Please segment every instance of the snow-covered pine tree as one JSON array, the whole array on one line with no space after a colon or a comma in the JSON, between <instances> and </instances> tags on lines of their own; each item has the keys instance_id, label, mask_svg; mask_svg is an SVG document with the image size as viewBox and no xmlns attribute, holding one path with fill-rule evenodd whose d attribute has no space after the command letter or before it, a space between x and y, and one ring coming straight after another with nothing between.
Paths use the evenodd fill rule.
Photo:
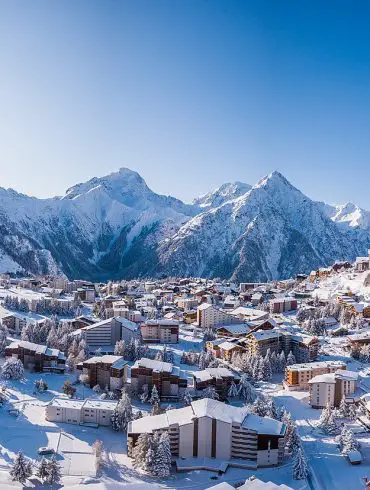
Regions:
<instances>
[{"instance_id":1,"label":"snow-covered pine tree","mask_svg":"<svg viewBox=\"0 0 370 490\"><path fill-rule=\"evenodd\" d=\"M353 432L349 429L348 429L344 435L343 439L342 440L342 445L341 452L346 455L350 452L355 450L359 450L360 448L360 444L354 436Z\"/></svg>"},{"instance_id":2,"label":"snow-covered pine tree","mask_svg":"<svg viewBox=\"0 0 370 490\"><path fill-rule=\"evenodd\" d=\"M149 393L149 389L148 384L144 384L142 387L142 392L139 396L139 398L142 403L146 403L148 401Z\"/></svg>"},{"instance_id":3,"label":"snow-covered pine tree","mask_svg":"<svg viewBox=\"0 0 370 490\"><path fill-rule=\"evenodd\" d=\"M24 376L24 367L22 361L18 359L12 358L8 358L5 362L2 367L1 374L4 379L11 380L18 380L23 378Z\"/></svg>"},{"instance_id":4,"label":"snow-covered pine tree","mask_svg":"<svg viewBox=\"0 0 370 490\"><path fill-rule=\"evenodd\" d=\"M247 404L251 403L254 401L255 397L255 393L253 388L246 374L243 374L239 382L238 390L238 394L241 399Z\"/></svg>"},{"instance_id":5,"label":"snow-covered pine tree","mask_svg":"<svg viewBox=\"0 0 370 490\"><path fill-rule=\"evenodd\" d=\"M44 457L43 457L40 462L37 469L35 476L41 480L42 482L46 481L46 479L48 475L48 465L49 461Z\"/></svg>"},{"instance_id":6,"label":"snow-covered pine tree","mask_svg":"<svg viewBox=\"0 0 370 490\"><path fill-rule=\"evenodd\" d=\"M285 353L283 350L278 357L279 371L280 372L284 372L287 364L286 360Z\"/></svg>"},{"instance_id":7,"label":"snow-covered pine tree","mask_svg":"<svg viewBox=\"0 0 370 490\"><path fill-rule=\"evenodd\" d=\"M6 326L2 323L0 321L0 356L2 356L4 355L5 347L7 346L7 342L8 330Z\"/></svg>"},{"instance_id":8,"label":"snow-covered pine tree","mask_svg":"<svg viewBox=\"0 0 370 490\"><path fill-rule=\"evenodd\" d=\"M238 389L234 381L232 381L228 390L228 397L230 398L234 398L238 396Z\"/></svg>"},{"instance_id":9,"label":"snow-covered pine tree","mask_svg":"<svg viewBox=\"0 0 370 490\"><path fill-rule=\"evenodd\" d=\"M333 434L337 431L337 427L334 420L333 413L332 409L330 404L328 403L326 407L324 408L323 409L318 422L317 427L322 429L326 434Z\"/></svg>"},{"instance_id":10,"label":"snow-covered pine tree","mask_svg":"<svg viewBox=\"0 0 370 490\"><path fill-rule=\"evenodd\" d=\"M56 459L54 455L51 460L48 463L46 482L51 485L55 483L59 483L61 479L61 467L59 463Z\"/></svg>"},{"instance_id":11,"label":"snow-covered pine tree","mask_svg":"<svg viewBox=\"0 0 370 490\"><path fill-rule=\"evenodd\" d=\"M210 386L202 390L202 395L201 393L202 398L216 399L216 401L219 397L215 387L211 386Z\"/></svg>"},{"instance_id":12,"label":"snow-covered pine tree","mask_svg":"<svg viewBox=\"0 0 370 490\"><path fill-rule=\"evenodd\" d=\"M186 388L184 392L183 399L184 403L186 406L190 406L192 402L192 396L189 390Z\"/></svg>"},{"instance_id":13,"label":"snow-covered pine tree","mask_svg":"<svg viewBox=\"0 0 370 490\"><path fill-rule=\"evenodd\" d=\"M153 405L156 404L160 405L160 399L156 385L153 385L150 398L149 399L149 403Z\"/></svg>"},{"instance_id":14,"label":"snow-covered pine tree","mask_svg":"<svg viewBox=\"0 0 370 490\"><path fill-rule=\"evenodd\" d=\"M168 477L170 473L171 467L171 452L169 434L165 432L160 436L159 440L155 446L153 465L153 471L156 476L163 478Z\"/></svg>"},{"instance_id":15,"label":"snow-covered pine tree","mask_svg":"<svg viewBox=\"0 0 370 490\"><path fill-rule=\"evenodd\" d=\"M309 475L309 471L307 461L301 447L298 447L295 458L293 466L293 478L296 480L300 480L305 479Z\"/></svg>"},{"instance_id":16,"label":"snow-covered pine tree","mask_svg":"<svg viewBox=\"0 0 370 490\"><path fill-rule=\"evenodd\" d=\"M10 476L13 481L17 481L24 485L27 479L29 479L32 475L32 467L31 462L26 459L22 451L19 451L16 456L10 471Z\"/></svg>"},{"instance_id":17,"label":"snow-covered pine tree","mask_svg":"<svg viewBox=\"0 0 370 490\"><path fill-rule=\"evenodd\" d=\"M252 411L257 415L263 417L266 415L267 411L266 400L260 396L258 396L255 400L252 406Z\"/></svg>"},{"instance_id":18,"label":"snow-covered pine tree","mask_svg":"<svg viewBox=\"0 0 370 490\"><path fill-rule=\"evenodd\" d=\"M292 352L293 351L290 351L287 357L286 364L286 366L288 366L292 365L296 363L296 359Z\"/></svg>"},{"instance_id":19,"label":"snow-covered pine tree","mask_svg":"<svg viewBox=\"0 0 370 490\"><path fill-rule=\"evenodd\" d=\"M125 352L125 342L124 340L120 340L116 342L114 350L114 355L120 356L124 356Z\"/></svg>"},{"instance_id":20,"label":"snow-covered pine tree","mask_svg":"<svg viewBox=\"0 0 370 490\"><path fill-rule=\"evenodd\" d=\"M141 433L138 438L135 446L133 449L133 465L135 469L140 469L144 471L150 471L152 466L149 462L147 456L150 450L152 450L152 436L147 433Z\"/></svg>"},{"instance_id":21,"label":"snow-covered pine tree","mask_svg":"<svg viewBox=\"0 0 370 490\"><path fill-rule=\"evenodd\" d=\"M266 403L267 407L267 409L266 416L277 420L278 419L278 415L277 408L273 399L274 398L269 398Z\"/></svg>"}]
</instances>

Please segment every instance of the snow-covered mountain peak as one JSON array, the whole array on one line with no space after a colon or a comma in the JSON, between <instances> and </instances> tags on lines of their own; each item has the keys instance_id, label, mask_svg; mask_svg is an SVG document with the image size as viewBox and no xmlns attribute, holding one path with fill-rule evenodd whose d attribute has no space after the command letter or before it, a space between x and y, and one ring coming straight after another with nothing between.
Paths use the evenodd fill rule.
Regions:
<instances>
[{"instance_id":1,"label":"snow-covered mountain peak","mask_svg":"<svg viewBox=\"0 0 370 490\"><path fill-rule=\"evenodd\" d=\"M332 220L339 223L343 223L353 228L359 228L367 230L370 230L370 213L352 202L348 202L343 205L335 206L330 216Z\"/></svg>"},{"instance_id":2,"label":"snow-covered mountain peak","mask_svg":"<svg viewBox=\"0 0 370 490\"><path fill-rule=\"evenodd\" d=\"M225 183L213 191L203 195L193 200L192 204L199 207L203 209L215 208L230 200L237 198L245 194L251 189L251 185L238 181L235 182Z\"/></svg>"}]
</instances>

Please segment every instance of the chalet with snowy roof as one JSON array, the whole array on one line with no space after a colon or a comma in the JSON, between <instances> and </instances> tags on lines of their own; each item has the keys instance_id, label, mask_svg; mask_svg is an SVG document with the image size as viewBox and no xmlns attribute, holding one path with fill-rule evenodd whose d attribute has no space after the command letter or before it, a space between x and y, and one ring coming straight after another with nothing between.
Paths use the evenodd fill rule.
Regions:
<instances>
[{"instance_id":1,"label":"chalet with snowy roof","mask_svg":"<svg viewBox=\"0 0 370 490\"><path fill-rule=\"evenodd\" d=\"M144 433L169 432L172 456L179 459L179 463L199 465L198 460L202 458L214 458L225 461L236 459L241 466L254 468L279 465L283 462L284 454L284 440L286 432L286 427L282 422L266 417L261 417L249 413L245 407L236 407L211 399L201 399L192 402L190 406L168 411L161 415L144 417L129 423L128 432L128 456L132 457L134 448L140 435Z\"/></svg>"},{"instance_id":2,"label":"chalet with snowy roof","mask_svg":"<svg viewBox=\"0 0 370 490\"><path fill-rule=\"evenodd\" d=\"M150 392L154 384L155 385L161 398L177 398L181 396L187 387L187 379L185 375L178 366L175 366L171 363L146 358L138 359L131 368L131 385L134 390L139 393L142 391L144 385L148 386Z\"/></svg>"},{"instance_id":3,"label":"chalet with snowy roof","mask_svg":"<svg viewBox=\"0 0 370 490\"><path fill-rule=\"evenodd\" d=\"M211 487L208 487L207 490L268 490L293 490L292 487L288 487L287 485L283 484L277 484L271 481L265 482L259 479L254 476L252 476L241 485L232 485L226 482L223 482Z\"/></svg>"},{"instance_id":4,"label":"chalet with snowy roof","mask_svg":"<svg viewBox=\"0 0 370 490\"><path fill-rule=\"evenodd\" d=\"M345 370L338 370L334 373L328 373L315 376L309 381L310 397L310 404L312 408L325 408L328 404L333 407L339 407L342 398L355 393L359 376L357 372Z\"/></svg>"},{"instance_id":5,"label":"chalet with snowy roof","mask_svg":"<svg viewBox=\"0 0 370 490\"><path fill-rule=\"evenodd\" d=\"M214 357L229 361L234 353L242 353L247 351L243 346L239 344L239 338L228 338L226 339L219 339L211 340L206 342L206 350L211 353Z\"/></svg>"},{"instance_id":6,"label":"chalet with snowy roof","mask_svg":"<svg viewBox=\"0 0 370 490\"><path fill-rule=\"evenodd\" d=\"M270 315L269 312L268 312L254 308L250 308L242 306L239 306L230 312L231 315L238 318L242 321L248 322L253 321L260 321L266 319L268 319Z\"/></svg>"},{"instance_id":7,"label":"chalet with snowy roof","mask_svg":"<svg viewBox=\"0 0 370 490\"><path fill-rule=\"evenodd\" d=\"M114 355L104 355L102 356L96 356L77 364L76 368L80 374L86 375L89 378L87 382L91 388L98 385L103 389L107 388L108 390L112 391L121 389L127 381L128 373L128 362L123 359L123 357Z\"/></svg>"},{"instance_id":8,"label":"chalet with snowy roof","mask_svg":"<svg viewBox=\"0 0 370 490\"><path fill-rule=\"evenodd\" d=\"M6 358L13 358L21 360L25 368L31 370L38 372L45 372L47 371L59 373L63 373L65 369L65 363L66 359L64 353L57 349L53 349L46 346L33 343L28 341L16 340L6 347L4 353Z\"/></svg>"},{"instance_id":9,"label":"chalet with snowy roof","mask_svg":"<svg viewBox=\"0 0 370 490\"><path fill-rule=\"evenodd\" d=\"M197 391L201 391L205 389L210 387L214 387L221 398L225 398L227 396L228 390L233 381L236 384L238 384L240 380L240 376L232 371L224 367L220 367L216 368L206 368L205 370L197 371L193 372L193 381L194 387Z\"/></svg>"},{"instance_id":10,"label":"chalet with snowy roof","mask_svg":"<svg viewBox=\"0 0 370 490\"><path fill-rule=\"evenodd\" d=\"M365 331L357 334L349 335L347 338L349 342L349 343L353 348L356 344L360 349L363 345L368 345L370 342L370 333L369 331Z\"/></svg>"},{"instance_id":11,"label":"chalet with snowy roof","mask_svg":"<svg viewBox=\"0 0 370 490\"><path fill-rule=\"evenodd\" d=\"M158 343L171 344L178 343L179 339L179 320L167 319L161 318L163 319L148 320L141 324L140 329L143 342L150 343Z\"/></svg>"},{"instance_id":12,"label":"chalet with snowy roof","mask_svg":"<svg viewBox=\"0 0 370 490\"><path fill-rule=\"evenodd\" d=\"M347 366L345 362L339 361L324 361L320 362L303 363L286 366L284 386L289 390L309 390L309 381L317 375L333 373L339 370L346 370Z\"/></svg>"}]
</instances>

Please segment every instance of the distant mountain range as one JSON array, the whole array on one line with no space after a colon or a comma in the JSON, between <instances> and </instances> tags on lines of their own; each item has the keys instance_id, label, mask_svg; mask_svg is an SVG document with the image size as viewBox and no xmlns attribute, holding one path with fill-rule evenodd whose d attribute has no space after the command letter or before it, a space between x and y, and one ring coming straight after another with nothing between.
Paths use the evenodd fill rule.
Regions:
<instances>
[{"instance_id":1,"label":"distant mountain range","mask_svg":"<svg viewBox=\"0 0 370 490\"><path fill-rule=\"evenodd\" d=\"M278 172L274 172L253 186L240 182L228 183L188 204L172 197L159 195L150 190L139 173L123 168L105 177L92 179L68 189L65 196L48 199L39 199L0 188L0 272L23 272L35 274L63 274L68 277L100 280L169 275L231 278L238 281L261 281L289 277L297 273L307 273L315 268L328 265L339 259L354 260L357 255L365 255L370 245L370 213L351 203L336 207L311 200L294 187Z\"/></svg>"}]
</instances>

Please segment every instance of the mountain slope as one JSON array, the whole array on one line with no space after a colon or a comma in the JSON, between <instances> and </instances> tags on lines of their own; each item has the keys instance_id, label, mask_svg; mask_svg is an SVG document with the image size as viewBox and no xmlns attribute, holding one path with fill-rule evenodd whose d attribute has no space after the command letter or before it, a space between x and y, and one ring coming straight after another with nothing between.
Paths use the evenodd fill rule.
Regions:
<instances>
[{"instance_id":1,"label":"mountain slope","mask_svg":"<svg viewBox=\"0 0 370 490\"><path fill-rule=\"evenodd\" d=\"M362 230L355 230L348 226L340 226L328 217L322 208L322 204L312 201L295 188L279 172L274 172L263 179L244 195L203 213L191 219L179 229L175 236L160 245L160 261L163 272L174 275L192 275L230 277L236 280L264 280L288 277L298 272L309 272L313 268L330 264L335 259L345 258L352 260L359 254L363 254L367 249L369 242L369 232Z\"/></svg>"},{"instance_id":2,"label":"mountain slope","mask_svg":"<svg viewBox=\"0 0 370 490\"><path fill-rule=\"evenodd\" d=\"M369 213L349 204L337 208L310 200L294 187L278 172L274 172L253 187L239 182L226 184L188 205L172 197L159 195L150 190L140 175L123 167L117 172L76 185L67 190L65 196L48 199L38 199L0 188L0 272L24 272L36 274L64 274L70 278L101 280L166 275L193 275L212 276L242 280L262 280L288 277L298 272L308 272L313 268L327 265L338 259L354 259L356 255L365 255L370 242Z\"/></svg>"}]
</instances>

